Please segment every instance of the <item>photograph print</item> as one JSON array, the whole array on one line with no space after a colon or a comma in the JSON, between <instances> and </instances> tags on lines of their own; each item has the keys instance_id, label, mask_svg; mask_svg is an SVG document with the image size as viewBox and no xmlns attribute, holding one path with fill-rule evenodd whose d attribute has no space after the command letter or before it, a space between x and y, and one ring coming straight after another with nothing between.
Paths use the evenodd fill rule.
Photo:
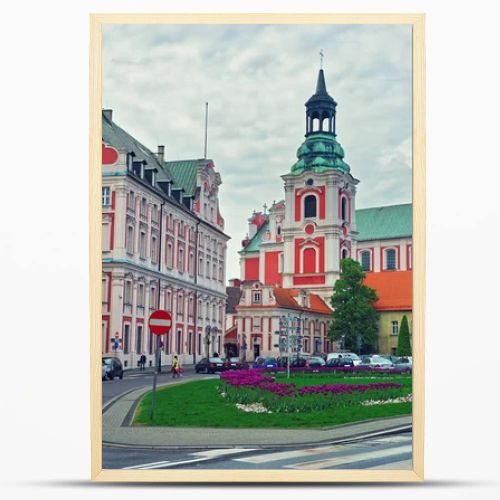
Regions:
<instances>
[{"instance_id":1,"label":"photograph print","mask_svg":"<svg viewBox=\"0 0 500 500\"><path fill-rule=\"evenodd\" d=\"M98 357L102 358L102 442L100 446L102 470L126 473L161 471L191 480L200 476L219 481L239 477L253 482L272 477L328 480L348 471L366 471L375 480L389 472L414 471L414 364L424 352L413 353L414 341L421 332L413 327L414 155L414 27L411 23L365 24L305 23L205 24L147 23L101 23L101 161L99 165L102 194L100 263L102 286Z\"/></svg>"}]
</instances>

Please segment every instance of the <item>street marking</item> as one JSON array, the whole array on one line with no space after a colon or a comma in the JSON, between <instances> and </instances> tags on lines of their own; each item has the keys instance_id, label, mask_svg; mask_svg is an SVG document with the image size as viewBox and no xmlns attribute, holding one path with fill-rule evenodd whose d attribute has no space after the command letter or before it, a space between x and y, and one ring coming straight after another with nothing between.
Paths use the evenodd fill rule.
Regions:
<instances>
[{"instance_id":1,"label":"street marking","mask_svg":"<svg viewBox=\"0 0 500 500\"><path fill-rule=\"evenodd\" d=\"M411 470L412 468L412 461L410 458L409 460L405 460L403 461L386 463L384 464L372 467L367 467L370 469L377 470Z\"/></svg>"},{"instance_id":2,"label":"street marking","mask_svg":"<svg viewBox=\"0 0 500 500\"><path fill-rule=\"evenodd\" d=\"M130 469L128 470L135 469L150 469L159 468L165 465L166 464L171 463L168 461L163 461L159 462L155 462L137 465L125 467L122 469Z\"/></svg>"},{"instance_id":3,"label":"street marking","mask_svg":"<svg viewBox=\"0 0 500 500\"><path fill-rule=\"evenodd\" d=\"M404 453L411 453L412 447L408 445L404 446L382 450L373 451L364 453L357 453L352 455L339 457L334 457L329 459L306 462L283 466L287 468L311 470L323 469L371 459L383 458Z\"/></svg>"},{"instance_id":4,"label":"street marking","mask_svg":"<svg viewBox=\"0 0 500 500\"><path fill-rule=\"evenodd\" d=\"M131 466L125 467L123 469L133 470L134 469L142 469L146 470L153 469L174 467L180 465L209 461L219 456L241 453L249 451L256 451L253 449L217 449L213 450L209 450L201 452L192 453L189 455L201 457L199 458L175 462L165 461L155 462Z\"/></svg>"},{"instance_id":5,"label":"street marking","mask_svg":"<svg viewBox=\"0 0 500 500\"><path fill-rule=\"evenodd\" d=\"M255 449L244 449L236 448L234 449L219 449L209 450L201 452L192 453L191 455L195 456L213 458L226 455L242 453L255 451Z\"/></svg>"},{"instance_id":6,"label":"street marking","mask_svg":"<svg viewBox=\"0 0 500 500\"><path fill-rule=\"evenodd\" d=\"M256 464L277 461L292 458L314 455L318 455L324 453L339 451L342 451L347 448L345 445L337 445L335 446L329 446L317 448L313 448L290 451L272 453L255 455L248 457L238 458L234 460L237 461Z\"/></svg>"}]
</instances>

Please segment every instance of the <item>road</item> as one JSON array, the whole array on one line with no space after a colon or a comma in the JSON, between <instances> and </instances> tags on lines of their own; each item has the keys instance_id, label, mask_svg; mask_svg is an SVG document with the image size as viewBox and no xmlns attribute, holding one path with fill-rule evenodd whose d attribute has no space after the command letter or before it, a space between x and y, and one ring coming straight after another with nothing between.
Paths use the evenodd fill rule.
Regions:
<instances>
[{"instance_id":1,"label":"road","mask_svg":"<svg viewBox=\"0 0 500 500\"><path fill-rule=\"evenodd\" d=\"M141 372L136 370L125 372L122 380L116 378L113 380L106 380L102 382L102 401L103 405L117 396L131 390L150 385L152 388L153 375L153 371L149 368L147 371ZM203 378L204 374L195 374L193 366L184 366L182 379ZM163 372L158 375L158 383L160 384L165 381L170 380L172 376L168 371L170 367L162 367Z\"/></svg>"},{"instance_id":2,"label":"road","mask_svg":"<svg viewBox=\"0 0 500 500\"><path fill-rule=\"evenodd\" d=\"M103 447L103 467L113 469L136 469L145 470L178 468L185 469L278 469L301 470L346 469L412 469L412 433L403 433L342 444L268 450L234 449L191 450L141 450Z\"/></svg>"}]
</instances>

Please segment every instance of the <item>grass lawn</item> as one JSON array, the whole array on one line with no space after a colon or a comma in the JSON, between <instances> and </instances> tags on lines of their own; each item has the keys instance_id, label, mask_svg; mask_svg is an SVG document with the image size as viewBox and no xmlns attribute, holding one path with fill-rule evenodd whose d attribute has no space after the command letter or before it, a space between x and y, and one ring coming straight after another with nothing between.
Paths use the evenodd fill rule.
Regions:
<instances>
[{"instance_id":1,"label":"grass lawn","mask_svg":"<svg viewBox=\"0 0 500 500\"><path fill-rule=\"evenodd\" d=\"M411 414L412 410L412 403L398 403L369 406L358 405L305 413L246 413L237 409L234 403L227 402L217 391L219 379L208 379L166 387L157 391L154 421L150 420L149 416L151 401L151 393L146 394L139 404L133 421L134 425L186 427L241 428L315 428L328 427L340 424L375 418ZM331 383L349 383L360 384L380 382L393 382L402 383L411 393L411 376L392 375L381 377L344 377L340 374L312 374L308 375L298 374L289 379L298 386ZM286 378L278 375L277 381L284 382Z\"/></svg>"}]
</instances>

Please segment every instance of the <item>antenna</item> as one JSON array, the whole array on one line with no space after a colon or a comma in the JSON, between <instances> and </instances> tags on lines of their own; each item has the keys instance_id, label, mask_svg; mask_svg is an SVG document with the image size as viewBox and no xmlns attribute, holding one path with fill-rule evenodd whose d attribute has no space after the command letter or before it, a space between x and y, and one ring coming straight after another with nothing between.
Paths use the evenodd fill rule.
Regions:
<instances>
[{"instance_id":1,"label":"antenna","mask_svg":"<svg viewBox=\"0 0 500 500\"><path fill-rule=\"evenodd\" d=\"M322 48L319 53L320 57L320 68L323 69L323 61L324 53Z\"/></svg>"},{"instance_id":2,"label":"antenna","mask_svg":"<svg viewBox=\"0 0 500 500\"><path fill-rule=\"evenodd\" d=\"M207 159L207 139L208 119L208 102L206 102L205 105L205 126L204 145L204 159Z\"/></svg>"}]
</instances>

